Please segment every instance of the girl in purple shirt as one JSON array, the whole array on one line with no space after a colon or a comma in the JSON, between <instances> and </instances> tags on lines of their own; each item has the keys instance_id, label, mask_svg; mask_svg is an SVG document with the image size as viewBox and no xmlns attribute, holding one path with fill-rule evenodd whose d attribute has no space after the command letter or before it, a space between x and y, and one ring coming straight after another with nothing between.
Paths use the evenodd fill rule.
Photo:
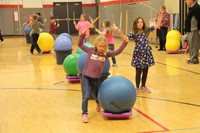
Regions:
<instances>
[{"instance_id":1,"label":"girl in purple shirt","mask_svg":"<svg viewBox=\"0 0 200 133\"><path fill-rule=\"evenodd\" d=\"M94 44L94 48L88 47L84 45L83 44L84 39L86 35L87 34L81 34L79 38L78 46L85 52L88 54L85 67L83 70L82 75L81 81L82 91L82 121L83 123L87 123L88 121L88 116L87 118L88 112L88 101L90 97L90 91L97 104L96 110L99 112L101 109L101 107L97 98L99 85L101 74L103 70L105 63L109 57L112 57L121 53L126 46L129 41L128 37L125 37L123 42L122 43L122 44L117 50L113 51L108 51L108 44L106 39L105 36L101 35L98 36L95 40ZM121 30L118 30L119 33L122 34Z\"/></svg>"}]
</instances>

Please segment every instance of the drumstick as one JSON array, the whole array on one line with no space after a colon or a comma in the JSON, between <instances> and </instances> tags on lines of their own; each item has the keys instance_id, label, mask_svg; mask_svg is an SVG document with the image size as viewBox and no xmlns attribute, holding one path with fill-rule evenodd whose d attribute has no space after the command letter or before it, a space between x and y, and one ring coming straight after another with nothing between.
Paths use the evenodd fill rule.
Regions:
<instances>
[{"instance_id":1,"label":"drumstick","mask_svg":"<svg viewBox=\"0 0 200 133\"><path fill-rule=\"evenodd\" d=\"M120 18L120 29L122 26L122 13L121 11Z\"/></svg>"},{"instance_id":2,"label":"drumstick","mask_svg":"<svg viewBox=\"0 0 200 133\"><path fill-rule=\"evenodd\" d=\"M73 19L75 22L75 12L73 10Z\"/></svg>"},{"instance_id":3,"label":"drumstick","mask_svg":"<svg viewBox=\"0 0 200 133\"><path fill-rule=\"evenodd\" d=\"M114 23L114 15L112 13L112 23Z\"/></svg>"},{"instance_id":4,"label":"drumstick","mask_svg":"<svg viewBox=\"0 0 200 133\"><path fill-rule=\"evenodd\" d=\"M126 31L125 33L127 36L128 32L128 11L126 9Z\"/></svg>"},{"instance_id":5,"label":"drumstick","mask_svg":"<svg viewBox=\"0 0 200 133\"><path fill-rule=\"evenodd\" d=\"M95 29L97 29L95 25L93 25ZM90 16L89 17L90 19L94 19Z\"/></svg>"}]
</instances>

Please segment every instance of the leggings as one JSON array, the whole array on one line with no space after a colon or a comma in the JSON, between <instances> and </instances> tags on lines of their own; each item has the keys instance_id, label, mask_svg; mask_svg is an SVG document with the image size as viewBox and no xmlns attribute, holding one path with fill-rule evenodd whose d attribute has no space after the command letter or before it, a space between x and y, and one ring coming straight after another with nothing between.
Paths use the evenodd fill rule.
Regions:
<instances>
[{"instance_id":1,"label":"leggings","mask_svg":"<svg viewBox=\"0 0 200 133\"><path fill-rule=\"evenodd\" d=\"M140 84L141 76L142 73L142 86L145 86L147 78L148 73L148 69L150 68L146 67L146 68L141 69L143 68L136 68L136 78L135 76L136 82L136 88L139 88Z\"/></svg>"}]
</instances>

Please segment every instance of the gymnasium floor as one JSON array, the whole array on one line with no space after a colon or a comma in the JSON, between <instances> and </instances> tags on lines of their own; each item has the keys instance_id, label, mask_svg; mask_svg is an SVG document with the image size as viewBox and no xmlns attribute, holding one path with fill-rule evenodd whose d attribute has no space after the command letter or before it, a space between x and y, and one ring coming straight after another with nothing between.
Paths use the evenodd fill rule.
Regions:
<instances>
[{"instance_id":1,"label":"gymnasium floor","mask_svg":"<svg viewBox=\"0 0 200 133\"><path fill-rule=\"evenodd\" d=\"M31 44L26 44L24 36L19 37L4 37L5 41L0 43L0 133L156 133L200 133L200 65L189 65L185 62L188 58L188 54L167 54L163 51L158 52L153 43L152 50L156 63L157 64L150 68L147 82L147 86L151 89L152 93L138 93L132 116L126 120L109 120L103 117L101 112L95 112L96 105L94 101L89 101L89 123L85 124L81 123L81 90L80 83L73 84L68 82L65 77L65 73L62 65L57 65L55 57L51 54L31 55L29 51ZM110 67L111 76L120 75L126 77L135 84L134 78L135 74L134 68L130 66L134 43L130 42L123 52L117 56L118 67ZM77 48L77 36L73 36L73 53L75 53ZM121 44L121 40L116 37L116 48ZM96 35L92 35L90 39L92 43Z\"/></svg>"}]
</instances>

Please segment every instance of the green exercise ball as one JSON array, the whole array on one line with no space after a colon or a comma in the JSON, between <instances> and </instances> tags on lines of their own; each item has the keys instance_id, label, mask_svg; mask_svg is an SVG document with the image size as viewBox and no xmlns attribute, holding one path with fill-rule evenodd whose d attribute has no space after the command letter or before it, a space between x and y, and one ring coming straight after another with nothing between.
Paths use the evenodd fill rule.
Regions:
<instances>
[{"instance_id":1,"label":"green exercise ball","mask_svg":"<svg viewBox=\"0 0 200 133\"><path fill-rule=\"evenodd\" d=\"M68 76L77 76L78 72L76 65L79 57L81 55L77 54L71 54L67 56L64 60L63 64L64 70Z\"/></svg>"}]
</instances>

